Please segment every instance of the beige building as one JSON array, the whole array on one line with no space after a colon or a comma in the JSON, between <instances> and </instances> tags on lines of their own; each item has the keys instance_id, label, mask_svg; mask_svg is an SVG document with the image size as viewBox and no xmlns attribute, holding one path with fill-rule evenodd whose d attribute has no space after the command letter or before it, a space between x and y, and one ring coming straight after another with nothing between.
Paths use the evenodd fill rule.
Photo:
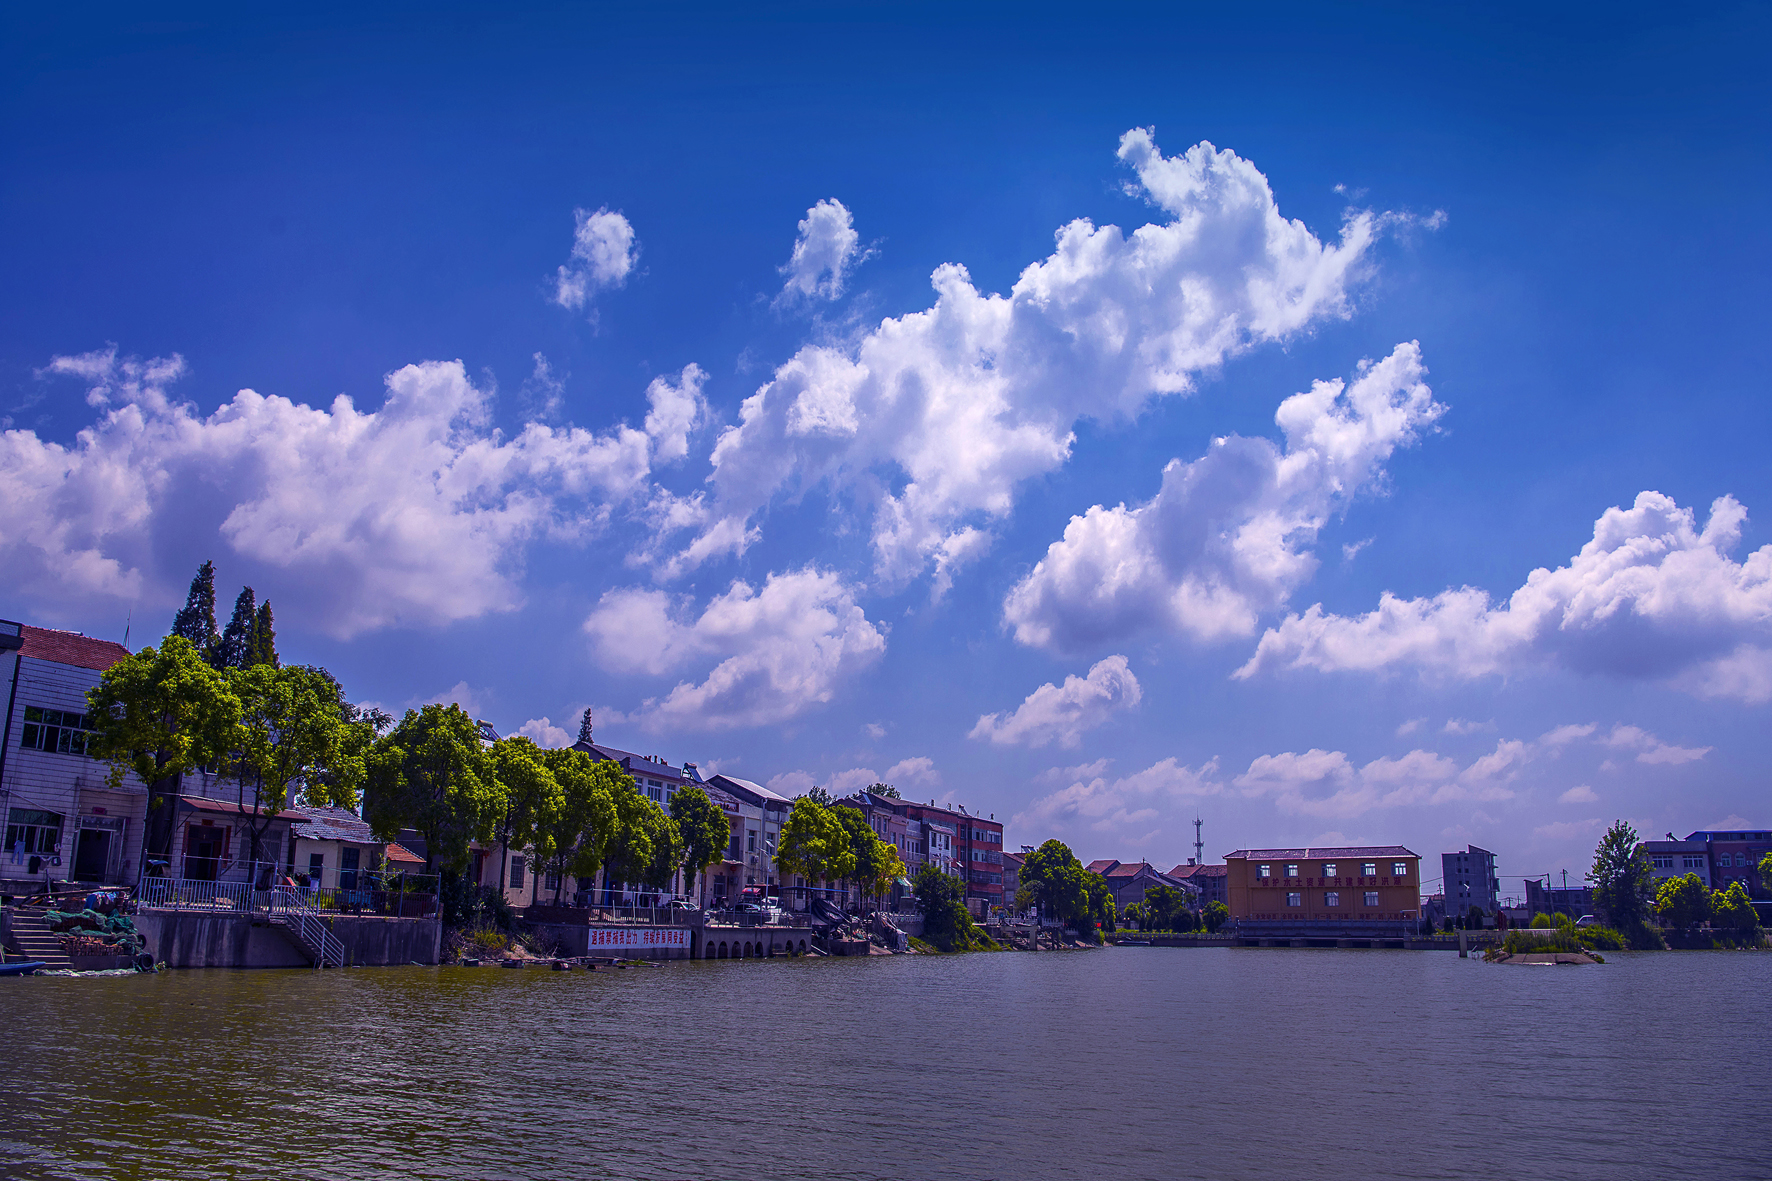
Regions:
<instances>
[{"instance_id":1,"label":"beige building","mask_svg":"<svg viewBox=\"0 0 1772 1181\"><path fill-rule=\"evenodd\" d=\"M1239 850L1225 855L1228 908L1239 933L1321 935L1412 934L1420 919L1419 855L1400 845Z\"/></svg>"}]
</instances>

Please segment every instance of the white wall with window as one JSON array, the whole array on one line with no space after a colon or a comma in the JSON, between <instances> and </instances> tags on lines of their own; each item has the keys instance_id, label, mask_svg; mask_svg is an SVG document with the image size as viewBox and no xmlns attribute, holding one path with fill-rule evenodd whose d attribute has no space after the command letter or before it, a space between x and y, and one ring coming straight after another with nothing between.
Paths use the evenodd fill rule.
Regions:
<instances>
[{"instance_id":1,"label":"white wall with window","mask_svg":"<svg viewBox=\"0 0 1772 1181\"><path fill-rule=\"evenodd\" d=\"M0 849L0 881L114 884L132 882L140 875L142 827L146 809L146 789L132 773L116 789L108 783L109 767L86 754L90 730L86 692L99 684L103 669L127 653L119 644L0 620L0 815L6 839ZM13 893L23 888L0 885L0 892Z\"/></svg>"}]
</instances>

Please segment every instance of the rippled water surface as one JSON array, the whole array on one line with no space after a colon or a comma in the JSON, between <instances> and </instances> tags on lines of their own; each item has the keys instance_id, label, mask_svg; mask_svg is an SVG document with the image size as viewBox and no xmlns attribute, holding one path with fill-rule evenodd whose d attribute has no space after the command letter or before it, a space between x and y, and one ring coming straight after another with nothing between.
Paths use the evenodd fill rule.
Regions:
<instances>
[{"instance_id":1,"label":"rippled water surface","mask_svg":"<svg viewBox=\"0 0 1772 1181\"><path fill-rule=\"evenodd\" d=\"M854 960L718 961L599 973L416 968L313 972L181 972L138 978L0 980L6 1078L0 1088L0 1175L23 1178L538 1178L613 1177L970 1178L1360 1178L1770 1176L1772 953L1624 954L1597 968L1498 967L1440 952L1124 948L1091 952Z\"/></svg>"}]
</instances>

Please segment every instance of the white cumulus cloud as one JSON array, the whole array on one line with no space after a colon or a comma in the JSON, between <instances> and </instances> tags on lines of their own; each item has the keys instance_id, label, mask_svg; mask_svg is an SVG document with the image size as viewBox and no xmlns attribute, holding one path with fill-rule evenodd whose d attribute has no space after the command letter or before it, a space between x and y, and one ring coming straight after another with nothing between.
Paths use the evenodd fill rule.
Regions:
<instances>
[{"instance_id":1,"label":"white cumulus cloud","mask_svg":"<svg viewBox=\"0 0 1772 1181\"><path fill-rule=\"evenodd\" d=\"M1036 799L1014 817L1011 824L1047 835L1054 831L1081 836L1105 833L1128 839L1149 834L1172 805L1220 793L1216 759L1193 769L1170 757L1124 777L1111 777L1112 760L1104 759L1074 767L1056 768L1042 776L1045 781L1062 785Z\"/></svg>"},{"instance_id":2,"label":"white cumulus cloud","mask_svg":"<svg viewBox=\"0 0 1772 1181\"><path fill-rule=\"evenodd\" d=\"M1066 462L1079 417L1125 421L1155 396L1189 392L1198 374L1259 343L1285 340L1319 320L1347 314L1347 291L1377 232L1372 215L1350 215L1337 242L1323 243L1301 222L1281 216L1266 178L1247 160L1203 142L1177 157L1162 158L1147 130L1125 134L1118 153L1167 220L1131 232L1078 220L1060 229L1052 255L1027 267L1006 296L979 291L962 265L944 264L931 277L937 296L930 309L885 320L853 344L806 346L742 405L739 422L723 432L712 453L711 498L688 511L660 515L660 531L687 529L695 534L673 554L658 552L663 573L672 576L720 554L741 552L757 538L750 520L779 493L825 484L871 511L875 568L885 583L903 583L936 562L947 576L983 551L988 525L1010 512L1018 484Z\"/></svg>"},{"instance_id":3,"label":"white cumulus cloud","mask_svg":"<svg viewBox=\"0 0 1772 1181\"><path fill-rule=\"evenodd\" d=\"M1381 477L1385 460L1437 419L1444 409L1431 397L1417 344L1405 342L1379 363L1366 365L1351 386L1324 380L1282 402L1275 417L1285 437L1285 450L1265 438L1217 438L1207 455L1191 462L1170 461L1157 496L1137 508L1095 506L1069 523L1063 536L1005 600L1004 616L1020 643L1072 651L1156 629L1205 641L1253 634L1260 613L1279 607L1319 565L1310 549L1333 508Z\"/></svg>"},{"instance_id":4,"label":"white cumulus cloud","mask_svg":"<svg viewBox=\"0 0 1772 1181\"><path fill-rule=\"evenodd\" d=\"M461 361L415 363L388 375L383 405L363 412L344 394L322 409L243 389L207 417L169 396L165 387L184 371L178 357L141 362L110 350L53 360L48 372L82 378L102 416L67 447L16 429L0 436L0 501L9 507L0 547L13 584L41 596L171 597L182 589L183 571L157 578L158 554L195 529L215 527L234 552L280 569L278 609L340 638L391 625L433 625L518 607L525 544L535 538L579 539L603 525L615 504L641 491L648 482L651 439L624 425L604 434L531 422L509 439L490 425L492 393L471 383Z\"/></svg>"},{"instance_id":5,"label":"white cumulus cloud","mask_svg":"<svg viewBox=\"0 0 1772 1181\"><path fill-rule=\"evenodd\" d=\"M886 638L854 601L854 590L835 574L809 568L769 576L761 590L737 580L696 616L687 603L654 589L624 588L606 593L584 624L599 662L615 670L659 673L693 662L718 661L700 682L682 681L662 698L648 699L631 717L653 732L677 727L700 731L783 722L833 698L841 685L880 658Z\"/></svg>"},{"instance_id":6,"label":"white cumulus cloud","mask_svg":"<svg viewBox=\"0 0 1772 1181\"><path fill-rule=\"evenodd\" d=\"M1563 792L1558 798L1561 803L1570 804L1599 802L1597 794L1591 786L1585 785L1577 785Z\"/></svg>"},{"instance_id":7,"label":"white cumulus cloud","mask_svg":"<svg viewBox=\"0 0 1772 1181\"><path fill-rule=\"evenodd\" d=\"M1274 668L1370 671L1407 667L1458 679L1538 667L1561 668L1579 673L1666 681L1697 695L1762 702L1772 698L1772 545L1763 546L1738 563L1729 556L1740 541L1746 510L1730 496L1717 498L1701 531L1693 513L1659 492L1644 491L1630 509L1611 507L1595 523L1593 539L1563 568L1534 570L1504 604L1494 604L1486 592L1467 586L1428 598L1404 599L1385 593L1375 611L1358 617L1329 614L1319 604L1265 632L1253 657L1235 675L1245 677Z\"/></svg>"},{"instance_id":8,"label":"white cumulus cloud","mask_svg":"<svg viewBox=\"0 0 1772 1181\"><path fill-rule=\"evenodd\" d=\"M548 716L537 719L529 719L517 728L516 734L530 738L537 746L548 749L558 749L572 745L576 740L577 730L569 732L566 728L554 725Z\"/></svg>"},{"instance_id":9,"label":"white cumulus cloud","mask_svg":"<svg viewBox=\"0 0 1772 1181\"><path fill-rule=\"evenodd\" d=\"M584 307L596 290L620 288L625 283L637 260L638 244L633 227L623 214L603 208L594 211L575 209L576 227L569 263L558 268L554 301L564 307L575 310Z\"/></svg>"},{"instance_id":10,"label":"white cumulus cloud","mask_svg":"<svg viewBox=\"0 0 1772 1181\"><path fill-rule=\"evenodd\" d=\"M780 300L812 299L833 300L842 295L850 272L869 256L861 245L851 212L838 200L829 198L818 201L798 224L798 235L789 261L779 269L786 279Z\"/></svg>"},{"instance_id":11,"label":"white cumulus cloud","mask_svg":"<svg viewBox=\"0 0 1772 1181\"><path fill-rule=\"evenodd\" d=\"M996 713L981 716L970 733L971 738L987 740L996 745L1023 745L1038 749L1055 741L1063 748L1079 747L1083 733L1105 722L1112 713L1135 706L1141 700L1141 688L1124 655L1112 655L1094 664L1085 676L1068 675L1061 687L1048 682L1038 687L1012 714Z\"/></svg>"}]
</instances>

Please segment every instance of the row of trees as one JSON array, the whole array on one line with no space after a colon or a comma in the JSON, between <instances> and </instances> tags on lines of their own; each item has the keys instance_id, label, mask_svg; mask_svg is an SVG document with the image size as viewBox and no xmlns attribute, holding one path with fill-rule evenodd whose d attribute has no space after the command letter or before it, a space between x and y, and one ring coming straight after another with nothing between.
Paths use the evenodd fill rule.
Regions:
<instances>
[{"instance_id":1,"label":"row of trees","mask_svg":"<svg viewBox=\"0 0 1772 1181\"><path fill-rule=\"evenodd\" d=\"M1229 918L1229 912L1224 903L1215 901L1196 911L1191 905L1191 899L1184 891L1168 886L1155 886L1146 888L1144 901L1128 906L1125 917L1143 931L1164 931L1187 932L1203 930L1217 932Z\"/></svg>"},{"instance_id":2,"label":"row of trees","mask_svg":"<svg viewBox=\"0 0 1772 1181\"><path fill-rule=\"evenodd\" d=\"M1737 881L1726 891L1706 891L1701 880L1693 874L1656 883L1649 855L1641 847L1635 828L1620 819L1610 827L1597 845L1593 865L1587 876L1593 884L1596 909L1609 926L1619 931L1633 948L1663 947L1663 941L1651 918L1673 928L1686 929L1707 923L1753 939L1760 925L1746 891ZM1761 882L1772 880L1772 855L1768 855L1759 865Z\"/></svg>"},{"instance_id":3,"label":"row of trees","mask_svg":"<svg viewBox=\"0 0 1772 1181\"><path fill-rule=\"evenodd\" d=\"M781 830L775 860L784 883L788 875L798 875L810 882L852 882L864 896L877 898L908 872L895 846L879 837L859 809L818 799L818 788L795 800L793 807Z\"/></svg>"},{"instance_id":4,"label":"row of trees","mask_svg":"<svg viewBox=\"0 0 1772 1181\"><path fill-rule=\"evenodd\" d=\"M642 794L620 766L573 749L543 750L521 736L494 740L458 706L428 705L401 718L348 702L342 684L322 667L283 665L276 658L268 604L256 609L246 588L227 633L213 629L213 565L204 563L173 634L111 666L88 696L92 755L107 762L114 787L131 771L150 787L146 856L170 855L176 794L184 777L205 770L239 810L252 862L275 860L263 836L287 802L360 809L379 840L393 840L406 828L424 837L427 865L455 876L466 868L472 841L526 852L539 867L586 880L606 866L612 879L663 889L680 870L688 884L723 855L730 829L724 813L697 787L675 793L668 813Z\"/></svg>"},{"instance_id":5,"label":"row of trees","mask_svg":"<svg viewBox=\"0 0 1772 1181\"><path fill-rule=\"evenodd\" d=\"M175 617L170 634L188 640L214 669L243 668L258 664L277 664L274 621L270 600L257 604L252 586L245 586L237 597L231 618L225 629L218 630L215 606L215 572L213 562L206 561L198 570L189 587L186 604Z\"/></svg>"}]
</instances>

